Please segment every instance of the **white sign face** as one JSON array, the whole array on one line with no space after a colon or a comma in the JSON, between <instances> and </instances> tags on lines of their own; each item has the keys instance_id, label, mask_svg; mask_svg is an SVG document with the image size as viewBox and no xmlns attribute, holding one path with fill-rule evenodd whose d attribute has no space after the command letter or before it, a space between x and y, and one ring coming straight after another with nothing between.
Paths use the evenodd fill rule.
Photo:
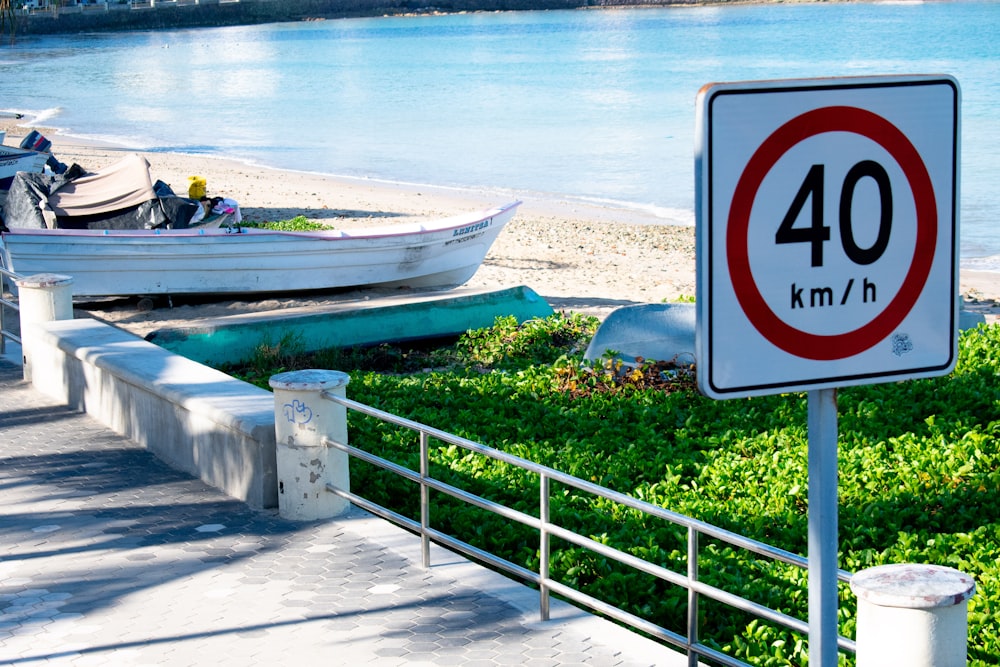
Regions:
<instances>
[{"instance_id":1,"label":"white sign face","mask_svg":"<svg viewBox=\"0 0 1000 667\"><path fill-rule=\"evenodd\" d=\"M949 76L895 76L717 84L706 86L698 95L698 153L696 159L698 287L697 357L699 388L710 397L727 398L872 383L950 373L957 359L957 284L959 136L959 86Z\"/></svg>"}]
</instances>

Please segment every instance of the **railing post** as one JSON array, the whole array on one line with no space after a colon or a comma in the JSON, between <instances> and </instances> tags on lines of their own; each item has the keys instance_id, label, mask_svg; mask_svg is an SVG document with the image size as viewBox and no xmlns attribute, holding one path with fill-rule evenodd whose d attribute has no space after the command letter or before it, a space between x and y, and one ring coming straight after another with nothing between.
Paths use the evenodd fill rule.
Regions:
<instances>
[{"instance_id":1,"label":"railing post","mask_svg":"<svg viewBox=\"0 0 1000 667\"><path fill-rule=\"evenodd\" d=\"M32 336L29 330L36 325L53 321L73 319L72 292L72 277L56 274L37 274L18 279L14 282L18 289L18 304L20 316L20 325L23 372L23 379L31 381Z\"/></svg>"},{"instance_id":2,"label":"railing post","mask_svg":"<svg viewBox=\"0 0 1000 667\"><path fill-rule=\"evenodd\" d=\"M700 642L699 631L699 596L693 585L687 588L688 601L687 620L688 663L689 667L696 667L698 663L698 654L691 649ZM687 570L689 582L693 583L698 581L699 577L698 559L700 550L700 536L694 525L688 527L687 554Z\"/></svg>"},{"instance_id":3,"label":"railing post","mask_svg":"<svg viewBox=\"0 0 1000 667\"><path fill-rule=\"evenodd\" d=\"M550 575L550 561L551 541L549 531L550 520L551 482L550 477L543 473L540 477L540 508L539 512L540 526L539 569L540 617L541 621L548 621L550 617L550 592L548 583Z\"/></svg>"},{"instance_id":4,"label":"railing post","mask_svg":"<svg viewBox=\"0 0 1000 667\"><path fill-rule=\"evenodd\" d=\"M421 552L421 562L424 569L430 568L431 564L429 528L430 528L430 498L427 483L429 476L429 438L427 432L421 431L419 444L420 450L420 474L421 478L420 491Z\"/></svg>"},{"instance_id":5,"label":"railing post","mask_svg":"<svg viewBox=\"0 0 1000 667\"><path fill-rule=\"evenodd\" d=\"M336 517L349 509L349 501L327 490L327 483L349 492L349 454L323 445L324 437L345 444L348 438L346 407L322 397L322 392L328 391L338 396L345 396L349 377L346 373L324 370L302 370L277 374L270 378L269 383L274 392L279 516L295 520L310 520Z\"/></svg>"},{"instance_id":6,"label":"railing post","mask_svg":"<svg viewBox=\"0 0 1000 667\"><path fill-rule=\"evenodd\" d=\"M971 577L955 569L933 565L899 564L880 566L858 572L851 579L851 589L858 598L857 643L857 667L882 667L886 665L905 665L909 667L965 667L967 654L967 601L975 593L975 583Z\"/></svg>"}]
</instances>

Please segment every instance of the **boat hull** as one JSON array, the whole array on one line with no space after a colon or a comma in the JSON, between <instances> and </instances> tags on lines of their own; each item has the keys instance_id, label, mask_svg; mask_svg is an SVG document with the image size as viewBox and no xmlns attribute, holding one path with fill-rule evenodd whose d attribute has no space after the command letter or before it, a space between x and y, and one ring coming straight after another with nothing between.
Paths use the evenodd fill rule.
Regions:
<instances>
[{"instance_id":1,"label":"boat hull","mask_svg":"<svg viewBox=\"0 0 1000 667\"><path fill-rule=\"evenodd\" d=\"M282 232L245 228L237 234L225 229L179 230L54 230L14 229L3 235L2 255L8 269L23 276L44 273L67 275L73 279L73 296L119 296L169 294L212 294L284 292L363 286L400 286L437 289L459 286L473 276L506 223L513 217L520 201L478 213L433 222L354 231L308 232Z\"/></svg>"},{"instance_id":2,"label":"boat hull","mask_svg":"<svg viewBox=\"0 0 1000 667\"><path fill-rule=\"evenodd\" d=\"M32 151L28 151L0 145L0 205L6 198L7 193L16 174L23 171L37 173L43 172L49 154Z\"/></svg>"}]
</instances>

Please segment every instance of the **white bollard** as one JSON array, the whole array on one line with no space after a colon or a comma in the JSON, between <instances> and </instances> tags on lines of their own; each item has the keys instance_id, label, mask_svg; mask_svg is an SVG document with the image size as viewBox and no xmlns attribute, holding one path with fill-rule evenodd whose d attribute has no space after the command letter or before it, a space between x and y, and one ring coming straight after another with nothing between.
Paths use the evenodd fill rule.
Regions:
<instances>
[{"instance_id":1,"label":"white bollard","mask_svg":"<svg viewBox=\"0 0 1000 667\"><path fill-rule=\"evenodd\" d=\"M975 583L971 577L955 569L934 565L900 564L880 566L858 572L852 577L850 585L858 600L857 637L857 667L884 667L892 665L911 667L965 667L967 651L967 601L975 593Z\"/></svg>"},{"instance_id":2,"label":"white bollard","mask_svg":"<svg viewBox=\"0 0 1000 667\"><path fill-rule=\"evenodd\" d=\"M328 483L348 492L350 484L348 454L326 446L322 442L324 437L347 444L346 407L319 396L324 390L345 397L349 377L346 373L324 370L302 370L277 374L270 378L269 383L274 392L279 516L295 520L309 520L335 517L347 511L349 502L326 489Z\"/></svg>"},{"instance_id":3,"label":"white bollard","mask_svg":"<svg viewBox=\"0 0 1000 667\"><path fill-rule=\"evenodd\" d=\"M19 310L23 376L25 380L31 380L31 346L32 336L30 330L34 325L53 321L73 319L72 290L72 277L56 274L37 274L19 279L15 281L18 291L18 306Z\"/></svg>"}]
</instances>

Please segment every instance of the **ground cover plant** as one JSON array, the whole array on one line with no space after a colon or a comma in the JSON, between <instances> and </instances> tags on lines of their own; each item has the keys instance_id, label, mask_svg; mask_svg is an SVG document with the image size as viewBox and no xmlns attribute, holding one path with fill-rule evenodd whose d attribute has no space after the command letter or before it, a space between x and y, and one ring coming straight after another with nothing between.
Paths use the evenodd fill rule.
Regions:
<instances>
[{"instance_id":1,"label":"ground cover plant","mask_svg":"<svg viewBox=\"0 0 1000 667\"><path fill-rule=\"evenodd\" d=\"M321 231L335 229L332 226L310 220L302 215L287 220L264 222L259 222L247 221L240 224L244 227L260 228L278 231Z\"/></svg>"},{"instance_id":2,"label":"ground cover plant","mask_svg":"<svg viewBox=\"0 0 1000 667\"><path fill-rule=\"evenodd\" d=\"M294 339L262 349L254 363L231 371L266 387L269 374L298 367L330 368L350 372L349 398L477 441L805 556L808 518L806 402L802 394L716 401L700 396L693 384L695 370L654 363L631 369L607 359L593 365L581 364L582 354L597 322L587 317L559 315L524 324L503 317L490 329L468 333L453 345L410 350L385 346L305 357L296 353ZM933 563L957 568L975 577L978 592L969 603L969 664L978 667L1000 664L1000 455L996 441L1000 424L1000 327L982 327L962 334L958 367L949 377L847 388L839 390L840 566L850 572L886 563ZM681 633L687 604L682 591L567 544L557 544L551 563L552 577ZM598 540L681 572L686 567L683 532L609 502L556 489L552 512L559 522ZM761 561L706 539L701 548L701 576L710 583L803 619L808 616L806 572ZM700 611L703 641L754 665L806 665L807 646L801 637L705 601ZM538 480L450 445L433 449L433 476L537 516ZM491 515L435 496L433 526L530 568L537 568L538 534ZM413 468L417 465L416 436L352 413L349 419L351 443ZM352 487L374 500L415 518L417 488L352 461ZM846 586L841 589L841 634L854 637L855 602Z\"/></svg>"}]
</instances>

